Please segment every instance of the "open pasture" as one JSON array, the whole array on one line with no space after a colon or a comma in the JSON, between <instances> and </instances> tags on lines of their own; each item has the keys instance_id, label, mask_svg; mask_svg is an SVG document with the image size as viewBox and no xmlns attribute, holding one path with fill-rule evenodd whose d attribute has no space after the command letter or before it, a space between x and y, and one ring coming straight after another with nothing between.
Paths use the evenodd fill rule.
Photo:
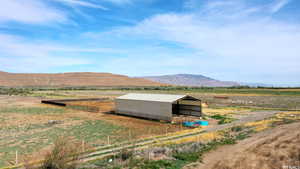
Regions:
<instances>
[{"instance_id":1,"label":"open pasture","mask_svg":"<svg viewBox=\"0 0 300 169\"><path fill-rule=\"evenodd\" d=\"M95 146L127 141L131 139L143 138L158 135L163 135L170 132L178 131L183 129L180 125L176 125L168 123L112 114L106 112L114 106L110 103L88 102L70 102L68 107L63 107L41 104L41 99L55 99L98 98L108 98L112 99L123 94L135 92L165 93L188 94L201 99L209 106L203 108L204 116L210 123L210 127L217 125L220 117L225 122L229 119L238 119L246 116L252 113L261 111L288 110L300 109L300 96L296 95L286 95L253 93L249 94L233 93L216 93L193 90L92 90L34 90L24 96L16 96L0 95L0 167L14 163L16 150L21 158L27 154L33 154L46 151L52 144L56 138L62 135L70 136L78 142L84 142L86 146ZM106 111L93 112L89 112L79 108L86 105L99 107ZM227 96L222 99L214 96ZM287 91L291 92L291 89ZM210 118L215 117L216 119Z\"/></svg>"},{"instance_id":2,"label":"open pasture","mask_svg":"<svg viewBox=\"0 0 300 169\"><path fill-rule=\"evenodd\" d=\"M82 98L105 97L113 99L118 96L128 93L155 93L178 94L185 94L193 96L200 99L211 107L217 108L222 107L239 107L257 109L292 110L300 110L300 89L295 88L281 89L241 89L219 88L201 88L191 89L163 88L159 88L156 90L145 88L146 89L141 88L137 89L133 88L123 89L96 89L91 90L51 90L33 91L32 96L42 97L51 99L52 98ZM228 97L227 99L217 98L221 96L222 97Z\"/></svg>"},{"instance_id":3,"label":"open pasture","mask_svg":"<svg viewBox=\"0 0 300 169\"><path fill-rule=\"evenodd\" d=\"M39 98L15 96L0 96L0 167L6 166L14 163L16 150L21 158L28 154L46 151L58 136L69 136L75 139L73 140L79 142L85 141L86 146L96 146L110 144L118 142L122 142L134 139L157 135L165 134L166 132L173 132L181 129L180 127L167 123L161 123L161 122L115 115L98 112L98 113L79 110L71 108L54 106L42 104L39 103L40 99Z\"/></svg>"}]
</instances>

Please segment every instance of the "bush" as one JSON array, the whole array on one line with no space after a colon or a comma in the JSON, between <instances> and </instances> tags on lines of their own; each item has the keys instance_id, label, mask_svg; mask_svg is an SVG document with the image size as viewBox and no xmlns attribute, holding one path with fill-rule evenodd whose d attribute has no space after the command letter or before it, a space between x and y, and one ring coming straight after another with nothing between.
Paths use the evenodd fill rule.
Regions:
<instances>
[{"instance_id":1,"label":"bush","mask_svg":"<svg viewBox=\"0 0 300 169\"><path fill-rule=\"evenodd\" d=\"M148 161L145 161L143 165L139 167L142 169L154 169L169 168L175 168L174 163L173 161L167 160L162 160L152 161L146 160Z\"/></svg>"},{"instance_id":2,"label":"bush","mask_svg":"<svg viewBox=\"0 0 300 169\"><path fill-rule=\"evenodd\" d=\"M55 142L53 148L48 152L46 154L42 163L38 168L39 169L76 169L77 164L76 162L79 158L79 153L77 144L71 143L70 142L70 138L63 137L59 137ZM37 168L29 165L28 165L24 167L27 169Z\"/></svg>"},{"instance_id":3,"label":"bush","mask_svg":"<svg viewBox=\"0 0 300 169\"><path fill-rule=\"evenodd\" d=\"M199 158L199 152L183 152L179 153L176 153L172 156L178 160L180 160L188 162L194 162L198 160Z\"/></svg>"},{"instance_id":4,"label":"bush","mask_svg":"<svg viewBox=\"0 0 300 169\"><path fill-rule=\"evenodd\" d=\"M209 116L214 119L219 120L218 123L219 124L223 124L230 123L236 119L229 117L225 115L216 114L216 115Z\"/></svg>"},{"instance_id":5,"label":"bush","mask_svg":"<svg viewBox=\"0 0 300 169\"><path fill-rule=\"evenodd\" d=\"M24 88L23 88L0 88L0 95L10 95L8 96L17 95L25 96L31 94L33 93L28 89Z\"/></svg>"},{"instance_id":6,"label":"bush","mask_svg":"<svg viewBox=\"0 0 300 169\"><path fill-rule=\"evenodd\" d=\"M133 154L133 151L130 151L126 149L123 149L120 154L121 155L119 155L122 160L124 161L128 159L132 158Z\"/></svg>"},{"instance_id":7,"label":"bush","mask_svg":"<svg viewBox=\"0 0 300 169\"><path fill-rule=\"evenodd\" d=\"M225 124L230 123L236 119L230 118L225 118L221 120L217 123L220 124Z\"/></svg>"},{"instance_id":8,"label":"bush","mask_svg":"<svg viewBox=\"0 0 300 169\"><path fill-rule=\"evenodd\" d=\"M231 131L235 132L239 132L243 130L243 127L241 126L235 126L231 128Z\"/></svg>"},{"instance_id":9,"label":"bush","mask_svg":"<svg viewBox=\"0 0 300 169\"><path fill-rule=\"evenodd\" d=\"M221 120L225 118L226 118L226 116L218 114L210 116L212 118L217 120Z\"/></svg>"}]
</instances>

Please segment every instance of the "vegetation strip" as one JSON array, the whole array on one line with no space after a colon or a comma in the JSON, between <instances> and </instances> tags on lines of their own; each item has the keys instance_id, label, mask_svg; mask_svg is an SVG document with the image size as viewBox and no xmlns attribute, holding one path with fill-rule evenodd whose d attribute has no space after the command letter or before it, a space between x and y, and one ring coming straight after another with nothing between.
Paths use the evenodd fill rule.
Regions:
<instances>
[{"instance_id":1,"label":"vegetation strip","mask_svg":"<svg viewBox=\"0 0 300 169\"><path fill-rule=\"evenodd\" d=\"M168 135L163 135L145 139L140 140L139 139L135 145L136 146L140 145L140 148L145 147L149 145L151 145L156 142L161 143L172 140L179 140L184 138L191 137L191 136L204 133L204 131L212 132L213 131L222 130L224 129L233 127L233 125L237 125L240 123L236 122L230 125L226 124L221 126L219 126L213 129L205 130L193 129L185 131L183 131L188 133L180 134L181 133L177 134L172 133ZM83 157L85 153L87 157L80 158L82 159L86 159L85 161L95 160L96 159L105 157L107 156L103 156L104 154L111 153L113 147L114 148L121 150L127 147L132 147L132 143L128 142L124 143L106 146L102 146L95 149L86 151L87 152L80 153ZM22 164L18 165L4 168L1 169L11 169L20 168L24 165ZM34 162L34 164L37 164L41 162L41 161L37 162ZM92 156L94 154L93 159L88 156ZM264 119L259 119L258 120L262 120ZM257 121L257 119L256 118L256 120L253 121ZM242 122L242 120L239 121ZM265 118L267 117L262 117ZM101 151L98 150L103 150Z\"/></svg>"},{"instance_id":2,"label":"vegetation strip","mask_svg":"<svg viewBox=\"0 0 300 169\"><path fill-rule=\"evenodd\" d=\"M113 155L123 150L124 149L134 149L132 148L140 149L144 149L150 146L155 145L163 144L169 141L174 141L192 137L197 135L201 136L200 135L204 133L227 129L228 128L234 128L233 130L239 131L240 130L238 126L239 124L245 122L245 120L241 119L241 120L228 124L218 126L214 128L209 128L205 130L194 129L188 130L183 131L184 133L177 132L168 134L169 135L162 135L150 138L138 140L132 143L131 142L127 142L119 144L103 146L99 147L95 149L80 153L80 159L87 161L104 158L110 155ZM295 115L291 116L289 116L291 112L283 112L280 114L278 114L274 117L283 118L286 116L290 117L296 117ZM248 117L248 123L250 122L254 123L258 123L257 120L261 120L265 121L263 119L267 118L267 116L261 116L260 119L253 119L250 117ZM7 169L10 168L18 168L22 167L22 164L16 166L6 167ZM36 164L43 162L41 161L38 161L33 163ZM270 116L274 114L273 113L269 113L266 115ZM241 135L240 138L244 138L246 136Z\"/></svg>"}]
</instances>

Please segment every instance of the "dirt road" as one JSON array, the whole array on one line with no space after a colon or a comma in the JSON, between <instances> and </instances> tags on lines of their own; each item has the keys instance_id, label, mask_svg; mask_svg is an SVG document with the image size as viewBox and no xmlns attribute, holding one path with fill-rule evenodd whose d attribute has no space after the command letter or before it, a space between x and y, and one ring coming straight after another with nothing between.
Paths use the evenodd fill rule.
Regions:
<instances>
[{"instance_id":1,"label":"dirt road","mask_svg":"<svg viewBox=\"0 0 300 169\"><path fill-rule=\"evenodd\" d=\"M205 129L205 131L210 132L220 130L227 128L228 128L239 125L244 123L256 121L261 120L274 116L275 114L281 112L279 111L259 111L257 112L251 112L251 114L242 116L239 120L234 121L231 123L229 123L221 125L217 125L217 126Z\"/></svg>"},{"instance_id":2,"label":"dirt road","mask_svg":"<svg viewBox=\"0 0 300 169\"><path fill-rule=\"evenodd\" d=\"M204 156L203 163L198 163L198 165L192 168L203 169L215 168L220 169L264 169L279 169L283 168L287 166L296 167L300 168L300 123L294 123L290 124L276 127L254 135L250 138L244 140L234 145L225 146L218 149Z\"/></svg>"},{"instance_id":3,"label":"dirt road","mask_svg":"<svg viewBox=\"0 0 300 169\"><path fill-rule=\"evenodd\" d=\"M151 145L155 144L157 141L160 144L164 142L170 141L174 141L190 137L194 137L196 135L200 135L203 133L207 132L211 132L221 130L245 123L250 122L261 120L271 117L278 112L274 111L269 111L271 112L254 112L247 116L243 117L240 119L232 123L217 126L209 128L202 130L191 130L190 132L186 132L183 134L176 134L169 136L168 135L154 138L151 138L144 141L139 141L134 145L135 147L136 145L137 149L144 149ZM89 154L85 155L83 161L89 161L102 158L113 154L113 153L123 149L126 148L133 146L132 143L128 143L130 144L124 144L122 145L104 148L99 147L100 151L96 151Z\"/></svg>"}]
</instances>

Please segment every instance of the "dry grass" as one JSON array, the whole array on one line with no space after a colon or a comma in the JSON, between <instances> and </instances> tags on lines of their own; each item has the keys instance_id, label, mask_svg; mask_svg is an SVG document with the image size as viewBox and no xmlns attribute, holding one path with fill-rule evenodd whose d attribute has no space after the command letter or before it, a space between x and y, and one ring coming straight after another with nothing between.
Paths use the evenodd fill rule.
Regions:
<instances>
[{"instance_id":1,"label":"dry grass","mask_svg":"<svg viewBox=\"0 0 300 169\"><path fill-rule=\"evenodd\" d=\"M257 131L261 131L266 129L270 127L270 123L271 124L275 121L277 120L275 119L269 119L267 120L258 121L254 122L250 122L245 124L246 127L254 127L254 130Z\"/></svg>"},{"instance_id":2,"label":"dry grass","mask_svg":"<svg viewBox=\"0 0 300 169\"><path fill-rule=\"evenodd\" d=\"M111 143L128 140L130 131L131 139L136 139L155 136L182 130L184 129L179 126L168 123L163 123L149 120L103 113L94 113L45 105L40 103L40 98L14 96L10 97L6 96L0 96L0 119L0 167L3 167L15 162L14 161L16 149L21 156L34 153L35 152L43 151L52 144L57 135L66 134L71 134L80 141L85 140L86 143L93 146L107 144L107 137L109 134ZM61 123L53 125L49 125L49 121L61 121ZM6 109L10 107L14 108L7 111L2 111ZM63 109L65 111L55 111Z\"/></svg>"},{"instance_id":3,"label":"dry grass","mask_svg":"<svg viewBox=\"0 0 300 169\"><path fill-rule=\"evenodd\" d=\"M300 120L300 112L292 111L288 112L281 112L276 114L274 118L264 120L253 122L251 122L244 124L244 126L249 127L254 127L254 130L258 132L258 131L262 131L271 127L272 127L272 124L277 123L275 122L282 123L284 121L290 120L291 122L296 120Z\"/></svg>"},{"instance_id":4,"label":"dry grass","mask_svg":"<svg viewBox=\"0 0 300 169\"><path fill-rule=\"evenodd\" d=\"M246 113L250 111L249 109L243 108L235 108L232 107L228 108L203 108L203 111L204 113L209 115L214 114L226 115L231 114L242 113Z\"/></svg>"},{"instance_id":5,"label":"dry grass","mask_svg":"<svg viewBox=\"0 0 300 169\"><path fill-rule=\"evenodd\" d=\"M276 115L276 118L281 119L286 118L284 119L296 120L300 119L300 111L291 111L287 112L282 112Z\"/></svg>"},{"instance_id":6,"label":"dry grass","mask_svg":"<svg viewBox=\"0 0 300 169\"><path fill-rule=\"evenodd\" d=\"M189 137L176 140L164 142L163 142L159 145L165 145L180 144L194 142L201 142L203 143L224 138L224 133L222 132L215 131L217 132L212 132L204 133L200 135L191 136Z\"/></svg>"},{"instance_id":7,"label":"dry grass","mask_svg":"<svg viewBox=\"0 0 300 169\"><path fill-rule=\"evenodd\" d=\"M203 163L198 165L198 169L210 168L223 169L257 169L255 168L264 169L274 169L281 168L284 166L300 166L300 123L294 123L280 126L254 134L253 136L247 139L243 140L238 143L234 145L222 147L213 152L210 153L205 156Z\"/></svg>"},{"instance_id":8,"label":"dry grass","mask_svg":"<svg viewBox=\"0 0 300 169\"><path fill-rule=\"evenodd\" d=\"M299 123L292 127L280 132L276 132L276 134L271 134L265 138L261 139L250 146L246 149L244 149L243 153L239 154L237 158L229 159L219 162L213 166L214 168L227 169L248 169L257 168L264 169L281 168L284 166L300 166L300 140Z\"/></svg>"},{"instance_id":9,"label":"dry grass","mask_svg":"<svg viewBox=\"0 0 300 169\"><path fill-rule=\"evenodd\" d=\"M79 144L72 142L73 139L66 137L62 136L57 139L54 143L54 145L51 150L46 153L43 159L42 163L37 169L75 169L77 165L77 161L79 158L78 153L80 152L78 148ZM29 163L33 161L34 160L30 160L26 162L25 163L24 167L27 169L32 169L37 167Z\"/></svg>"},{"instance_id":10,"label":"dry grass","mask_svg":"<svg viewBox=\"0 0 300 169\"><path fill-rule=\"evenodd\" d=\"M80 101L66 102L67 106L72 108L72 107L76 109L76 107L83 110L87 109L88 110L92 110L92 112L102 112L104 113L113 111L115 109L115 105L113 101L111 100L107 101Z\"/></svg>"}]
</instances>

